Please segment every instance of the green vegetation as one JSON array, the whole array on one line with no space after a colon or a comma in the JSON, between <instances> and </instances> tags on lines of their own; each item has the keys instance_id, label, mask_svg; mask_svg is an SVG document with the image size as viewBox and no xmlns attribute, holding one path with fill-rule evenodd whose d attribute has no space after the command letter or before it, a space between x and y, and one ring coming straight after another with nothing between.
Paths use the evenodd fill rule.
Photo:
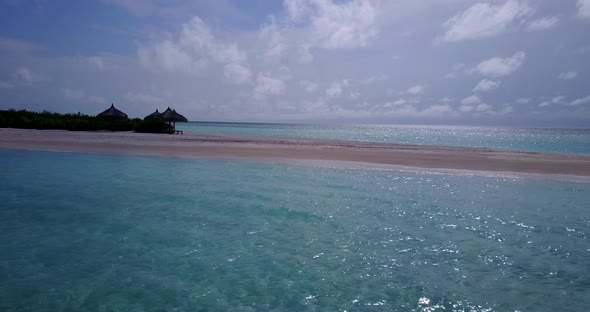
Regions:
<instances>
[{"instance_id":1,"label":"green vegetation","mask_svg":"<svg viewBox=\"0 0 590 312\"><path fill-rule=\"evenodd\" d=\"M78 131L131 131L149 133L170 133L172 129L170 125L160 120L156 120L144 121L140 119L125 119L102 118L80 114L62 114L49 112L45 111L41 112L33 112L22 110L17 111L12 109L10 110L0 110L0 128L11 128L34 129L46 130L47 129Z\"/></svg>"},{"instance_id":2,"label":"green vegetation","mask_svg":"<svg viewBox=\"0 0 590 312\"><path fill-rule=\"evenodd\" d=\"M140 119L132 119L138 121L133 128L135 132L148 133L172 133L173 127L167 123L161 120L150 120L144 121Z\"/></svg>"}]
</instances>

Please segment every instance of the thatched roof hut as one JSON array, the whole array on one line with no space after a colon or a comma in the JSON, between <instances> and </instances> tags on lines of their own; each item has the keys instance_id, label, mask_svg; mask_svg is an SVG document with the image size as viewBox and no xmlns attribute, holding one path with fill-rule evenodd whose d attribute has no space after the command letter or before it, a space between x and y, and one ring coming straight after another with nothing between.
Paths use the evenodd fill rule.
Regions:
<instances>
[{"instance_id":1,"label":"thatched roof hut","mask_svg":"<svg viewBox=\"0 0 590 312\"><path fill-rule=\"evenodd\" d=\"M150 114L145 117L144 118L145 121L152 120L160 119L162 115L163 114L159 112L157 108L155 112Z\"/></svg>"},{"instance_id":2,"label":"thatched roof hut","mask_svg":"<svg viewBox=\"0 0 590 312\"><path fill-rule=\"evenodd\" d=\"M188 119L182 115L178 113L173 109L169 109L171 108L169 107L161 114L160 119L165 121L169 123L172 127L174 133L176 130L175 126L176 122L188 122Z\"/></svg>"},{"instance_id":3,"label":"thatched roof hut","mask_svg":"<svg viewBox=\"0 0 590 312\"><path fill-rule=\"evenodd\" d=\"M123 112L119 110L114 107L114 104L112 104L111 107L104 111L98 114L97 117L101 118L116 119L128 119L128 115Z\"/></svg>"},{"instance_id":4,"label":"thatched roof hut","mask_svg":"<svg viewBox=\"0 0 590 312\"><path fill-rule=\"evenodd\" d=\"M171 122L188 122L187 118L173 110L168 107L161 115L161 117L164 121Z\"/></svg>"}]
</instances>

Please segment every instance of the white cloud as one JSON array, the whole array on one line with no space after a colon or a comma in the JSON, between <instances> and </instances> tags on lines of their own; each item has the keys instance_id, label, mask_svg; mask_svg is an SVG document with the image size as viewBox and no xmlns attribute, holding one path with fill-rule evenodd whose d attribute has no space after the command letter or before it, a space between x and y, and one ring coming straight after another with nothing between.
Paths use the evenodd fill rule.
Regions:
<instances>
[{"instance_id":1,"label":"white cloud","mask_svg":"<svg viewBox=\"0 0 590 312\"><path fill-rule=\"evenodd\" d=\"M491 106L485 103L480 103L482 104L478 104L475 108L476 111L481 112L489 111L493 108Z\"/></svg>"},{"instance_id":2,"label":"white cloud","mask_svg":"<svg viewBox=\"0 0 590 312\"><path fill-rule=\"evenodd\" d=\"M304 80L300 81L297 83L302 86L306 92L311 93L317 90L318 87L318 83L310 81Z\"/></svg>"},{"instance_id":3,"label":"white cloud","mask_svg":"<svg viewBox=\"0 0 590 312\"><path fill-rule=\"evenodd\" d=\"M239 84L244 84L250 82L251 72L249 68L241 64L237 63L231 63L224 66L224 76L226 80L232 83Z\"/></svg>"},{"instance_id":4,"label":"white cloud","mask_svg":"<svg viewBox=\"0 0 590 312\"><path fill-rule=\"evenodd\" d=\"M471 95L461 100L461 104L466 105L471 105L475 104L480 103L482 102L480 98L479 97L475 95Z\"/></svg>"},{"instance_id":5,"label":"white cloud","mask_svg":"<svg viewBox=\"0 0 590 312\"><path fill-rule=\"evenodd\" d=\"M459 107L459 111L462 112L467 113L465 112L470 112L474 110L474 107L471 105L462 105Z\"/></svg>"},{"instance_id":6,"label":"white cloud","mask_svg":"<svg viewBox=\"0 0 590 312\"><path fill-rule=\"evenodd\" d=\"M458 64L453 65L451 72L450 72L444 76L444 78L449 79L453 79L457 78L459 74L465 67L465 65L460 63Z\"/></svg>"},{"instance_id":7,"label":"white cloud","mask_svg":"<svg viewBox=\"0 0 590 312\"><path fill-rule=\"evenodd\" d=\"M577 3L578 9L578 15L584 18L590 18L590 0L578 0Z\"/></svg>"},{"instance_id":8,"label":"white cloud","mask_svg":"<svg viewBox=\"0 0 590 312\"><path fill-rule=\"evenodd\" d=\"M527 24L526 29L529 31L538 31L548 29L556 25L559 21L559 17L555 16L551 17L546 17L535 20L532 21Z\"/></svg>"},{"instance_id":9,"label":"white cloud","mask_svg":"<svg viewBox=\"0 0 590 312\"><path fill-rule=\"evenodd\" d=\"M484 113L494 114L497 112L492 111L492 106L488 104L484 103L482 103L480 99L474 96L467 98L460 102L463 104L459 107L459 111L465 113L471 112Z\"/></svg>"},{"instance_id":10,"label":"white cloud","mask_svg":"<svg viewBox=\"0 0 590 312\"><path fill-rule=\"evenodd\" d=\"M33 84L34 76L30 70L26 68L22 67L12 74L12 80L16 85L25 86L30 86Z\"/></svg>"},{"instance_id":11,"label":"white cloud","mask_svg":"<svg viewBox=\"0 0 590 312\"><path fill-rule=\"evenodd\" d=\"M222 65L224 76L229 79L237 78L234 82L242 84L249 71L246 64L247 56L235 43L228 43L222 42L216 39L208 25L200 18L195 16L189 22L184 24L180 35L176 40L168 39L157 42L150 46L146 46L140 45L138 49L138 56L141 64L150 69L158 71L161 70L171 72L197 73L202 72L212 62Z\"/></svg>"},{"instance_id":12,"label":"white cloud","mask_svg":"<svg viewBox=\"0 0 590 312\"><path fill-rule=\"evenodd\" d=\"M557 78L560 79L564 80L568 80L576 78L578 74L577 72L569 71L571 72L567 72L559 74Z\"/></svg>"},{"instance_id":13,"label":"white cloud","mask_svg":"<svg viewBox=\"0 0 590 312\"><path fill-rule=\"evenodd\" d=\"M267 46L264 52L264 59L268 62L272 62L280 60L280 59L287 47L286 43L277 27L275 20L272 18L269 24L262 27L259 34L259 38L264 41L265 41Z\"/></svg>"},{"instance_id":14,"label":"white cloud","mask_svg":"<svg viewBox=\"0 0 590 312\"><path fill-rule=\"evenodd\" d=\"M569 103L569 105L574 106L583 105L581 104L586 104L590 103L590 95L587 96L582 98L580 98L575 100Z\"/></svg>"},{"instance_id":15,"label":"white cloud","mask_svg":"<svg viewBox=\"0 0 590 312\"><path fill-rule=\"evenodd\" d=\"M512 106L506 106L503 110L499 112L494 110L492 106L488 104L483 102L478 96L472 95L461 100L461 105L458 110L463 113L473 112L478 113L484 113L490 115L506 114L512 112Z\"/></svg>"},{"instance_id":16,"label":"white cloud","mask_svg":"<svg viewBox=\"0 0 590 312\"><path fill-rule=\"evenodd\" d=\"M293 20L298 20L308 14L310 9L308 0L285 0L283 4L287 12L288 17L292 19Z\"/></svg>"},{"instance_id":17,"label":"white cloud","mask_svg":"<svg viewBox=\"0 0 590 312\"><path fill-rule=\"evenodd\" d=\"M394 100L393 105L403 105L408 103L409 102L404 99L399 99L395 101Z\"/></svg>"},{"instance_id":18,"label":"white cloud","mask_svg":"<svg viewBox=\"0 0 590 312\"><path fill-rule=\"evenodd\" d=\"M447 104L443 104L441 105L433 105L422 111L422 114L429 115L440 115L451 112L452 108Z\"/></svg>"},{"instance_id":19,"label":"white cloud","mask_svg":"<svg viewBox=\"0 0 590 312\"><path fill-rule=\"evenodd\" d=\"M374 83L385 81L389 79L390 78L388 74L383 74L381 75L373 75L368 77L361 80L360 79L360 83L366 85L370 85Z\"/></svg>"},{"instance_id":20,"label":"white cloud","mask_svg":"<svg viewBox=\"0 0 590 312\"><path fill-rule=\"evenodd\" d=\"M18 87L28 87L32 86L35 80L39 77L26 67L20 67L16 71L12 73L10 80L6 81L0 81L0 89L12 89Z\"/></svg>"},{"instance_id":21,"label":"white cloud","mask_svg":"<svg viewBox=\"0 0 590 312\"><path fill-rule=\"evenodd\" d=\"M302 64L310 64L314 58L312 51L319 48L324 49L352 49L365 47L371 45L379 35L378 22L378 1L368 0L338 1L330 0L283 0L285 14L280 20L275 21L274 17L270 17L270 22L260 30L259 38L265 41L266 47L262 54L263 58L270 61L277 61L283 56Z\"/></svg>"},{"instance_id":22,"label":"white cloud","mask_svg":"<svg viewBox=\"0 0 590 312\"><path fill-rule=\"evenodd\" d=\"M289 80L292 78L292 73L289 67L282 65L284 66L277 67L279 68L275 71L277 72L276 74L280 79L284 81Z\"/></svg>"},{"instance_id":23,"label":"white cloud","mask_svg":"<svg viewBox=\"0 0 590 312\"><path fill-rule=\"evenodd\" d=\"M547 107L552 105L553 104L564 104L566 99L566 97L564 96L558 95L560 96L555 96L550 98L544 97L540 98L543 100L545 100L539 104L538 103L538 107Z\"/></svg>"},{"instance_id":24,"label":"white cloud","mask_svg":"<svg viewBox=\"0 0 590 312\"><path fill-rule=\"evenodd\" d=\"M474 87L473 92L485 92L490 91L496 89L500 86L501 82L500 81L496 81L485 79L483 79Z\"/></svg>"},{"instance_id":25,"label":"white cloud","mask_svg":"<svg viewBox=\"0 0 590 312\"><path fill-rule=\"evenodd\" d=\"M409 94L414 95L419 95L424 93L425 89L425 87L421 85L415 85L411 87L405 91Z\"/></svg>"},{"instance_id":26,"label":"white cloud","mask_svg":"<svg viewBox=\"0 0 590 312\"><path fill-rule=\"evenodd\" d=\"M211 47L214 43L215 39L209 26L199 17L195 16L188 22L183 25L181 35L179 39L179 45L180 45L188 49L192 49L196 52L200 52L201 49Z\"/></svg>"},{"instance_id":27,"label":"white cloud","mask_svg":"<svg viewBox=\"0 0 590 312\"><path fill-rule=\"evenodd\" d=\"M185 20L175 25L173 20L149 35L140 37L136 51L142 63L135 62L126 55L107 51L90 51L87 57L55 57L53 63L43 63L36 60L46 53L25 53L21 60L5 56L5 70L21 64L48 77L57 77L45 86L32 82L33 86L51 90L38 94L49 99L66 86L127 102L129 115L144 116L149 102L175 103L182 113L212 120L281 121L316 121L344 118L348 121L379 122L399 122L394 112L404 112L403 116L417 117L407 122L421 122L420 118L432 114L448 114L454 118L437 118L436 123L478 122L467 118L472 116L491 117L484 122L495 123L513 122L490 118L508 109L503 103L513 103L515 111L529 107L546 114L537 119L529 113L517 116L523 125L540 125L554 119L545 117L577 116L587 112L588 105L566 107L577 98L570 88L552 90L556 83L573 76L568 70L578 71L576 81L581 82L586 74L582 71L583 55L563 53L554 55L552 60L572 65L552 71L551 66L541 66L547 59L548 54L529 55L527 48L506 49L506 45L494 39L482 46L474 41L422 49L422 57L411 57L430 34L417 30L412 23L441 24L435 19L420 22L408 8L434 16L444 12L452 12L447 18L477 2L486 2L495 7L504 6L508 0L454 0L450 3L428 0L434 6L423 12L423 1L402 1L394 5L386 1L342 0L287 0L284 13L267 11L277 16L250 20L246 29L228 23L203 10L202 15L211 17L212 24L198 18ZM315 36L318 25L314 24L324 5L340 7L348 5L360 6L364 2L377 9L375 28L382 27L381 40L377 37L352 44L348 39L325 44L335 37L326 33L321 41ZM532 34L523 32L532 21L545 15L534 16L513 21L504 32L517 28L521 31L506 39L513 43ZM0 77L0 92L11 101L20 89L13 81L10 70ZM561 20L553 30L564 34L581 21L565 21L566 12L558 11ZM511 88L539 76L549 77L554 83L542 79L536 83L537 88ZM69 109L87 101L62 100L62 106ZM371 45L375 46L362 51L336 50ZM411 40L398 35L407 30L414 32ZM545 110L535 107L544 100L549 105ZM385 10L386 6L399 7L402 12ZM402 61L392 63L392 55L400 55ZM537 33L535 40L550 40ZM75 97L77 92L71 89L68 96ZM442 78L448 73L447 78L459 78L455 81ZM392 40L385 40L386 30ZM556 99L560 93L568 98ZM313 61L318 64L300 66ZM346 13L342 18L354 18ZM428 82L424 77L435 78Z\"/></svg>"},{"instance_id":28,"label":"white cloud","mask_svg":"<svg viewBox=\"0 0 590 312\"><path fill-rule=\"evenodd\" d=\"M210 47L209 52L212 59L221 64L237 63L241 63L245 62L247 58L246 53L240 50L237 45L233 43L229 44L225 44L219 43L220 44L215 44Z\"/></svg>"},{"instance_id":29,"label":"white cloud","mask_svg":"<svg viewBox=\"0 0 590 312\"><path fill-rule=\"evenodd\" d=\"M335 98L340 96L345 88L349 86L349 82L347 80L343 80L341 81L332 83L330 87L325 92L327 97L330 98Z\"/></svg>"},{"instance_id":30,"label":"white cloud","mask_svg":"<svg viewBox=\"0 0 590 312\"><path fill-rule=\"evenodd\" d=\"M542 107L546 107L551 105L551 102L549 101L545 101L541 103L537 106Z\"/></svg>"},{"instance_id":31,"label":"white cloud","mask_svg":"<svg viewBox=\"0 0 590 312\"><path fill-rule=\"evenodd\" d=\"M401 105L389 102L386 102L381 106L386 109L383 113L391 114L392 116L401 117L413 117L434 118L452 114L453 112L452 107L446 104L440 105L438 104L432 105L422 110L417 109L415 106L409 104L405 105Z\"/></svg>"},{"instance_id":32,"label":"white cloud","mask_svg":"<svg viewBox=\"0 0 590 312\"><path fill-rule=\"evenodd\" d=\"M193 72L201 70L206 67L207 61L203 58L195 59L179 46L168 40L167 40L154 44L152 47L148 48L140 46L138 50L138 56L141 64L142 64L147 68L154 70L161 70L171 72Z\"/></svg>"},{"instance_id":33,"label":"white cloud","mask_svg":"<svg viewBox=\"0 0 590 312\"><path fill-rule=\"evenodd\" d=\"M277 78L271 77L268 75L259 72L254 90L254 94L255 98L259 99L264 98L268 95L278 95L284 92L286 88L286 86L283 81Z\"/></svg>"},{"instance_id":34,"label":"white cloud","mask_svg":"<svg viewBox=\"0 0 590 312\"><path fill-rule=\"evenodd\" d=\"M499 57L490 58L481 62L476 66L470 70L471 73L475 72L485 76L496 77L506 76L511 74L519 68L524 62L526 58L526 54L521 51L515 53L512 57L503 58Z\"/></svg>"},{"instance_id":35,"label":"white cloud","mask_svg":"<svg viewBox=\"0 0 590 312\"><path fill-rule=\"evenodd\" d=\"M564 96L556 96L552 98L551 97L551 102L554 103L560 103L565 102L563 101L567 98Z\"/></svg>"},{"instance_id":36,"label":"white cloud","mask_svg":"<svg viewBox=\"0 0 590 312\"><path fill-rule=\"evenodd\" d=\"M368 1L353 1L348 3L336 4L327 0L318 2L319 14L313 18L313 24L315 31L315 38L324 48L350 48L363 47L368 45L378 36L378 31L376 25L376 8Z\"/></svg>"},{"instance_id":37,"label":"white cloud","mask_svg":"<svg viewBox=\"0 0 590 312\"><path fill-rule=\"evenodd\" d=\"M313 61L312 50L316 48L333 49L350 49L368 46L378 37L376 2L365 0L357 0L345 2L337 2L330 0L286 0L284 4L287 17L278 21L271 16L268 22L261 27L258 34L258 39L253 42L245 42L241 39L240 43L266 63L279 64L286 59L303 64L307 64ZM150 44L139 44L137 52L140 63L145 67L154 71L161 71L199 75L204 76L206 70L209 77L217 70L228 83L243 84L250 82L252 74L248 60L248 54L234 43L216 37L207 23L196 15L182 26L180 34L176 37L170 36Z\"/></svg>"},{"instance_id":38,"label":"white cloud","mask_svg":"<svg viewBox=\"0 0 590 312\"><path fill-rule=\"evenodd\" d=\"M495 36L500 34L507 30L511 24L528 15L533 11L525 2L513 0L509 0L503 4L494 5L487 3L476 3L464 11L460 12L445 22L442 26L447 30L441 39L448 42L458 41Z\"/></svg>"},{"instance_id":39,"label":"white cloud","mask_svg":"<svg viewBox=\"0 0 590 312\"><path fill-rule=\"evenodd\" d=\"M313 56L310 51L311 47L309 44L302 44L298 49L298 56L297 61L302 64L308 64L312 62L313 60Z\"/></svg>"},{"instance_id":40,"label":"white cloud","mask_svg":"<svg viewBox=\"0 0 590 312\"><path fill-rule=\"evenodd\" d=\"M342 48L346 49L363 47L367 46L375 40L378 35L377 20L377 7L372 1L362 0L335 3L331 0L286 0L284 3L289 18L296 21L307 19L310 25L311 37L314 44L323 48L330 49L337 49Z\"/></svg>"},{"instance_id":41,"label":"white cloud","mask_svg":"<svg viewBox=\"0 0 590 312\"><path fill-rule=\"evenodd\" d=\"M389 109L395 106L396 105L392 102L386 102L383 104L383 108Z\"/></svg>"},{"instance_id":42,"label":"white cloud","mask_svg":"<svg viewBox=\"0 0 590 312\"><path fill-rule=\"evenodd\" d=\"M502 110L499 111L498 114L508 114L513 112L514 111L512 106L508 105L504 107L503 106Z\"/></svg>"}]
</instances>

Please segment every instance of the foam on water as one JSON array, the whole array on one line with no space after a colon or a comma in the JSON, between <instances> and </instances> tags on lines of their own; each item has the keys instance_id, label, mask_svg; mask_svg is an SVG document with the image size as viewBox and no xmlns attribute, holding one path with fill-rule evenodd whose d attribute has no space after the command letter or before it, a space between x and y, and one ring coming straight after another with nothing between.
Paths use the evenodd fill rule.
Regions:
<instances>
[{"instance_id":1,"label":"foam on water","mask_svg":"<svg viewBox=\"0 0 590 312\"><path fill-rule=\"evenodd\" d=\"M101 311L193 311L260 311L277 310L308 311L582 311L590 308L589 290L590 234L590 184L539 180L384 171L377 171L169 159L0 150L0 173L4 180L0 192L0 310L5 311Z\"/></svg>"}]
</instances>

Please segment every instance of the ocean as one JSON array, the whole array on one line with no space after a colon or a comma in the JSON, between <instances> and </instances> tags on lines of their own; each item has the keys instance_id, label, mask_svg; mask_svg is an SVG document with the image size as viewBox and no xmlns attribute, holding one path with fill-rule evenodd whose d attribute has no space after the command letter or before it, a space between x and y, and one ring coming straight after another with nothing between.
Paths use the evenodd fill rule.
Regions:
<instances>
[{"instance_id":1,"label":"ocean","mask_svg":"<svg viewBox=\"0 0 590 312\"><path fill-rule=\"evenodd\" d=\"M391 143L468 147L480 147L505 150L563 154L583 155L590 156L590 129L561 129L478 127L446 126L410 126L388 125L329 125L295 124L232 123L208 122L177 123L177 129L187 132L263 136L339 140Z\"/></svg>"},{"instance_id":2,"label":"ocean","mask_svg":"<svg viewBox=\"0 0 590 312\"><path fill-rule=\"evenodd\" d=\"M590 309L590 184L560 181L374 170L356 170L282 165L14 150L0 150L0 311L585 311ZM588 145L559 150L584 154ZM576 135L564 135L569 141Z\"/></svg>"}]
</instances>

